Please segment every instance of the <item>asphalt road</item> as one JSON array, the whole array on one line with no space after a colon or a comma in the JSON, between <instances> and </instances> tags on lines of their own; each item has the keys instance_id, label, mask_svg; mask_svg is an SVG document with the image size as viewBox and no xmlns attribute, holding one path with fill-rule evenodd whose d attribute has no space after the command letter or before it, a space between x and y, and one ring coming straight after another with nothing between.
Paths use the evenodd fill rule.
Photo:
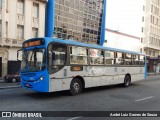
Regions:
<instances>
[{"instance_id":1,"label":"asphalt road","mask_svg":"<svg viewBox=\"0 0 160 120\"><path fill-rule=\"evenodd\" d=\"M62 92L48 93L38 93L27 90L21 88L1 89L0 92L0 111L160 111L160 76L155 76L157 77L150 77L149 79L140 81L133 84L127 88L120 87L119 85L102 87L93 88L85 89L80 95L76 96L70 96L67 91ZM81 116L77 116L64 118L64 117L47 118L47 119L58 120L84 120L88 119L92 120L94 119L101 120L108 120L112 119L117 120L124 119L124 118L108 118L104 117L98 118L100 117L93 118L85 117L84 118L82 114ZM151 119L151 120L160 119L160 117L158 118L136 118L140 120ZM135 119L134 117L128 118L126 117L125 119L128 119L135 120Z\"/></svg>"}]
</instances>

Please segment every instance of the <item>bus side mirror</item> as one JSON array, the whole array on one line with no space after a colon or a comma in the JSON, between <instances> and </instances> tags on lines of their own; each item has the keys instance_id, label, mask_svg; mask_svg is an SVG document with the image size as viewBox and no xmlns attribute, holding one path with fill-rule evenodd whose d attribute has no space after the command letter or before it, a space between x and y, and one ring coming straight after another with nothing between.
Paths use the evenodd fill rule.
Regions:
<instances>
[{"instance_id":1,"label":"bus side mirror","mask_svg":"<svg viewBox=\"0 0 160 120\"><path fill-rule=\"evenodd\" d=\"M17 61L22 61L20 60L19 59L19 52L23 50L21 49L17 51Z\"/></svg>"}]
</instances>

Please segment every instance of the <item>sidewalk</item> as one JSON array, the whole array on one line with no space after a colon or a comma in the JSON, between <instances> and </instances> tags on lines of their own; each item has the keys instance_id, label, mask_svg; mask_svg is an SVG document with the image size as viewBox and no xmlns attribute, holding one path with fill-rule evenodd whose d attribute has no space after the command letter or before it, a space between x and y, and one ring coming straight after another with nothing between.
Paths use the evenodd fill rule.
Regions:
<instances>
[{"instance_id":1,"label":"sidewalk","mask_svg":"<svg viewBox=\"0 0 160 120\"><path fill-rule=\"evenodd\" d=\"M5 80L1 79L0 80L0 89L7 89L12 88L16 88L20 87L20 83L19 82L13 83L7 83L3 81Z\"/></svg>"},{"instance_id":2,"label":"sidewalk","mask_svg":"<svg viewBox=\"0 0 160 120\"><path fill-rule=\"evenodd\" d=\"M152 73L147 73L147 76L160 76L160 73L150 72Z\"/></svg>"}]
</instances>

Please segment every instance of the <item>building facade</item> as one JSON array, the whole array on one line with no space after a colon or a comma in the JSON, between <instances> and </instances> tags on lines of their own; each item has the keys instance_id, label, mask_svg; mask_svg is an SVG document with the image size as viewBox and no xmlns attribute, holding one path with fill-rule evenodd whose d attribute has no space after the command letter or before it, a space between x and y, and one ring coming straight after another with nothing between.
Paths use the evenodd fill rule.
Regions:
<instances>
[{"instance_id":1,"label":"building facade","mask_svg":"<svg viewBox=\"0 0 160 120\"><path fill-rule=\"evenodd\" d=\"M50 8L47 12L49 18L47 22L51 27L47 27L47 31L50 31L52 28L51 35L48 36L50 37L54 37L60 39L67 40L71 40L88 43L93 44L100 44L103 42L105 35L104 36L105 26L105 14L102 14L105 12L106 4L106 0L50 0L50 2L48 2L48 8ZM52 17L49 16L53 16L53 20Z\"/></svg>"},{"instance_id":2,"label":"building facade","mask_svg":"<svg viewBox=\"0 0 160 120\"><path fill-rule=\"evenodd\" d=\"M45 17L46 1L42 0L0 0L0 77L3 77L4 75L13 73L18 71L20 66L20 62L17 61L17 50L20 49L24 40L35 37L44 37L45 23Z\"/></svg>"},{"instance_id":3,"label":"building facade","mask_svg":"<svg viewBox=\"0 0 160 120\"><path fill-rule=\"evenodd\" d=\"M142 35L141 41L144 48L144 52L146 53L148 60L148 68L150 72L156 71L155 70L155 66L157 66L159 64L160 60L159 61L160 49L160 1L158 0L144 0L144 4L143 8L144 16L142 18L143 24L144 22L142 29L143 37Z\"/></svg>"},{"instance_id":4,"label":"building facade","mask_svg":"<svg viewBox=\"0 0 160 120\"><path fill-rule=\"evenodd\" d=\"M120 49L128 50L129 51L142 52L141 44L140 39L140 37L135 36L124 33L110 29L107 28L106 31L106 36L104 46L117 48Z\"/></svg>"}]
</instances>

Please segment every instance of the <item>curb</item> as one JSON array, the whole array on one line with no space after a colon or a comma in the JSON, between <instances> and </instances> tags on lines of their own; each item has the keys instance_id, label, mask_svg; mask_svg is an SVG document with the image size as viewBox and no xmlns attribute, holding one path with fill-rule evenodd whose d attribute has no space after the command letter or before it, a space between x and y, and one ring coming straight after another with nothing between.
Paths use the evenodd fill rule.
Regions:
<instances>
[{"instance_id":1,"label":"curb","mask_svg":"<svg viewBox=\"0 0 160 120\"><path fill-rule=\"evenodd\" d=\"M12 86L0 87L0 89L5 89L16 88L20 88L22 86L18 85L16 86Z\"/></svg>"}]
</instances>

